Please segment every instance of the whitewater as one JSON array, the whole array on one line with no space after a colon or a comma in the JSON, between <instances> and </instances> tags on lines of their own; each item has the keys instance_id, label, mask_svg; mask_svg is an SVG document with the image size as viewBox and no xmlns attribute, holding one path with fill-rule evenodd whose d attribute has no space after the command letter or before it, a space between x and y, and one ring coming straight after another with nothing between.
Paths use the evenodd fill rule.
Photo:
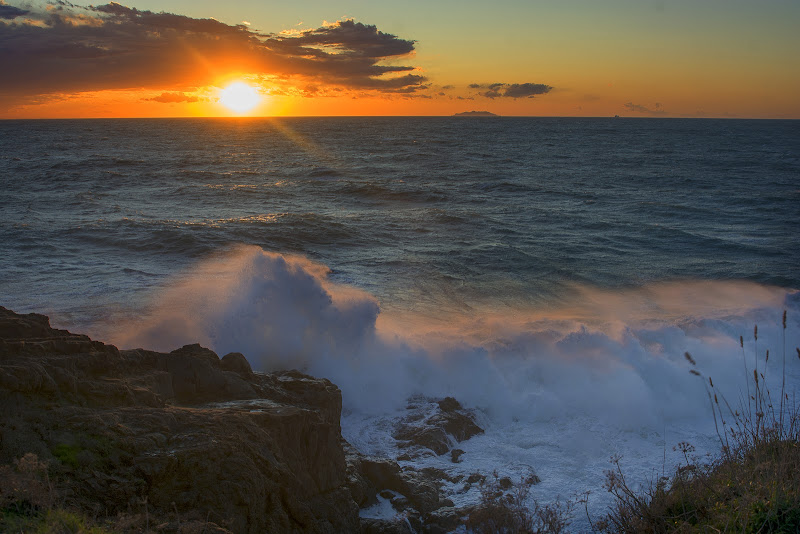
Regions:
<instances>
[{"instance_id":1,"label":"whitewater","mask_svg":"<svg viewBox=\"0 0 800 534\"><path fill-rule=\"evenodd\" d=\"M141 347L168 351L195 341L220 353L243 352L257 371L295 368L330 379L343 390L342 435L363 453L396 458L400 453L391 433L412 399L418 405L451 395L474 412L485 433L458 444L465 451L460 464L436 455L412 461L456 474L497 472L516 480L533 473L540 478L530 497L545 503L590 491L588 510L596 519L611 502L601 484L615 454L637 485L672 470L681 457L674 445L691 441L701 459L719 451L705 384L708 376L729 400L743 398L745 366L757 366L772 389L779 386L785 348L790 393L800 385L800 364L793 348L800 345L799 263L800 129L795 121L548 119L356 118L351 119L0 121L1 306L49 314L53 324L128 348ZM456 505L476 502L478 491L455 483L445 488ZM589 527L579 507L573 526L577 532ZM387 506L363 511L368 515L394 514Z\"/></svg>"}]
</instances>

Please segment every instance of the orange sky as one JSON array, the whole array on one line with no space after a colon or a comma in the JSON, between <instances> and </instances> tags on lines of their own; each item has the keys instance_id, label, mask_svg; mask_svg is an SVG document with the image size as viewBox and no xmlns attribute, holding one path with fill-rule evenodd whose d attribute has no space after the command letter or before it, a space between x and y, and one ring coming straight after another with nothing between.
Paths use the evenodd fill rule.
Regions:
<instances>
[{"instance_id":1,"label":"orange sky","mask_svg":"<svg viewBox=\"0 0 800 534\"><path fill-rule=\"evenodd\" d=\"M472 1L431 3L412 0L403 8L378 1L368 4L348 0L336 3L311 0L300 6L266 6L244 1L223 6L205 1L115 4L87 7L0 0L0 72L0 118L377 115L446 115L469 110L485 110L504 115L800 118L800 69L794 67L800 44L800 4L791 2L644 2L548 2L499 0L489 7ZM239 114L220 102L220 91L233 81L244 81L259 91L259 105Z\"/></svg>"}]
</instances>

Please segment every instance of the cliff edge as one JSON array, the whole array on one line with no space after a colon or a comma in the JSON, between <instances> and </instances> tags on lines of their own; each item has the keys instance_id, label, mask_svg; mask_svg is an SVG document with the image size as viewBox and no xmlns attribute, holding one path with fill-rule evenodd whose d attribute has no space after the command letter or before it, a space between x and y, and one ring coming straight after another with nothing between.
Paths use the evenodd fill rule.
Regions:
<instances>
[{"instance_id":1,"label":"cliff edge","mask_svg":"<svg viewBox=\"0 0 800 534\"><path fill-rule=\"evenodd\" d=\"M189 345L167 354L140 349L123 351L84 336L51 328L47 317L36 314L22 315L0 308L0 465L9 464L31 452L48 465L47 491L57 494L58 503L104 518L135 514L147 516L148 529L179 532L192 521L203 522L205 531L260 532L359 532L358 507L348 486L348 475L340 428L341 392L333 383L294 371L271 374L253 373L245 357L235 352L222 357L198 345Z\"/></svg>"}]
</instances>

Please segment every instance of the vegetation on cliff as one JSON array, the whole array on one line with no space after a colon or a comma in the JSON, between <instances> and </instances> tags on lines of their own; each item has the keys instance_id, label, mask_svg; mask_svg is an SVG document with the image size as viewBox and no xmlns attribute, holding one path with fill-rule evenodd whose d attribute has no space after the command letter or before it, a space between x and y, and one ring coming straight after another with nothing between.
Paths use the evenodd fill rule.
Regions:
<instances>
[{"instance_id":1,"label":"vegetation on cliff","mask_svg":"<svg viewBox=\"0 0 800 534\"><path fill-rule=\"evenodd\" d=\"M710 463L703 464L693 455L694 447L688 443L679 443L676 448L684 455L684 462L671 477L664 477L652 482L645 491L635 491L629 484L618 457L612 458L615 468L607 473L606 488L615 496L615 505L607 516L592 524L596 530L618 533L654 532L658 533L687 532L800 533L800 407L794 391L790 392L786 386L786 365L797 364L793 354L786 353L786 315L784 311L783 320L783 349L779 357L781 386L779 391L771 391L766 385L766 365L770 357L769 351L765 351L761 369L757 350L758 328L754 328L754 345L756 349L751 370L744 349L744 340L740 337L746 384L745 395L732 403L714 386L713 377L706 377L694 368L695 360L686 352L686 358L692 366L691 373L704 382L721 447L720 455ZM800 360L800 348L796 348L796 356Z\"/></svg>"}]
</instances>

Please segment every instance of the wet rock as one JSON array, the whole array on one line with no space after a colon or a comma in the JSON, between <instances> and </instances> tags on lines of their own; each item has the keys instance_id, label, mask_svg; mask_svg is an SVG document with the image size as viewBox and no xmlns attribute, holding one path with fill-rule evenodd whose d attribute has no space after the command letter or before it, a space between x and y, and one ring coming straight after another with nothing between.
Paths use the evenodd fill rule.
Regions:
<instances>
[{"instance_id":1,"label":"wet rock","mask_svg":"<svg viewBox=\"0 0 800 534\"><path fill-rule=\"evenodd\" d=\"M477 472L470 474L467 479L466 482L472 484L485 481L486 476L481 474Z\"/></svg>"},{"instance_id":2,"label":"wet rock","mask_svg":"<svg viewBox=\"0 0 800 534\"><path fill-rule=\"evenodd\" d=\"M405 449L404 458L413 459L432 454L439 455L445 454L453 449L454 443L465 441L478 434L483 433L483 429L477 425L471 412L462 408L459 402L450 396L435 403L425 403L420 399L409 406L414 406L414 411L401 420L394 429L393 436L397 441L399 447Z\"/></svg>"},{"instance_id":3,"label":"wet rock","mask_svg":"<svg viewBox=\"0 0 800 534\"><path fill-rule=\"evenodd\" d=\"M403 495L393 495L389 500L393 507L398 511L402 511L409 507L409 502L408 498Z\"/></svg>"},{"instance_id":4,"label":"wet rock","mask_svg":"<svg viewBox=\"0 0 800 534\"><path fill-rule=\"evenodd\" d=\"M448 413L454 412L463 409L461 405L455 398L451 397L447 397L437 402L439 406L443 412Z\"/></svg>"},{"instance_id":5,"label":"wet rock","mask_svg":"<svg viewBox=\"0 0 800 534\"><path fill-rule=\"evenodd\" d=\"M345 454L346 468L346 484L349 489L354 502L361 508L369 506L377 502L377 490L374 484L363 474L362 459L364 456L348 443L342 439L342 446Z\"/></svg>"},{"instance_id":6,"label":"wet rock","mask_svg":"<svg viewBox=\"0 0 800 534\"><path fill-rule=\"evenodd\" d=\"M404 493L408 492L408 487L401 475L401 471L400 467L397 463L387 459L381 458L363 457L361 461L361 470L363 475L373 486L379 490L386 489L400 493Z\"/></svg>"},{"instance_id":7,"label":"wet rock","mask_svg":"<svg viewBox=\"0 0 800 534\"><path fill-rule=\"evenodd\" d=\"M466 514L463 511L456 508L452 504L434 511L426 517L426 521L427 531L431 533L449 533L457 530L463 523L463 518Z\"/></svg>"}]
</instances>

